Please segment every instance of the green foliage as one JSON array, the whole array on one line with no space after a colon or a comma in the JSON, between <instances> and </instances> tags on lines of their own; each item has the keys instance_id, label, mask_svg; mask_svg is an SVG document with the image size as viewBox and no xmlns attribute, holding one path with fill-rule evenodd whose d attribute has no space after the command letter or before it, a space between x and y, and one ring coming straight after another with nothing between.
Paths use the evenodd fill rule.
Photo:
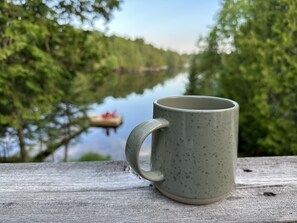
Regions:
<instances>
[{"instance_id":1,"label":"green foliage","mask_svg":"<svg viewBox=\"0 0 297 223\"><path fill-rule=\"evenodd\" d=\"M241 108L240 121L240 138L239 151L244 155L282 155L297 154L297 99L296 95L297 79L296 45L297 29L295 19L297 15L297 2L288 0L262 1L253 0L249 1L242 1L224 0L217 23L212 32L216 33L218 48L210 58L205 57L205 52L212 53L209 49L196 56L204 64L211 63L212 58L216 61L219 55L221 65L212 71L213 67L205 69L213 74L218 73L215 77L207 76L212 81L217 82L218 95L234 99L239 102ZM197 76L200 72L204 72L203 66L198 65L193 76ZM205 44L209 47L212 43L207 39ZM197 83L197 88L201 89Z\"/></svg>"},{"instance_id":2,"label":"green foliage","mask_svg":"<svg viewBox=\"0 0 297 223\"><path fill-rule=\"evenodd\" d=\"M197 44L201 53L192 56L190 65L189 76L189 85L187 88L187 94L192 94L218 95L219 91L217 83L217 79L219 75L221 64L221 58L219 52L217 38L217 30L214 28L206 39L200 37ZM203 42L206 41L207 45L205 47Z\"/></svg>"},{"instance_id":3,"label":"green foliage","mask_svg":"<svg viewBox=\"0 0 297 223\"><path fill-rule=\"evenodd\" d=\"M34 136L33 132L39 125L39 121L49 113L60 103L70 103L69 95L72 83L78 73L82 72L93 76L94 80L101 80L106 70L105 66L101 62L106 55L104 38L100 33L84 31L67 24L67 21L74 21L78 18L85 24L91 24L94 18L100 16L108 19L111 11L119 5L119 0L70 1L65 0L55 1L44 1L40 0L20 1L16 0L10 1L5 0L0 2L0 120L3 137L6 131L14 132L19 141L22 160L26 162L26 145Z\"/></svg>"},{"instance_id":4,"label":"green foliage","mask_svg":"<svg viewBox=\"0 0 297 223\"><path fill-rule=\"evenodd\" d=\"M60 0L56 1L42 0L5 0L0 2L0 138L4 143L0 143L0 147L5 154L10 150L5 140L9 138L16 139L20 150L21 161L28 161L27 152L31 149L38 147L49 153L55 150L55 145L64 145L67 158L67 149L72 136L86 128L86 122L81 117L85 115L90 101L84 97L85 93L99 93L91 98L100 101L99 97L107 93L102 91L107 89L114 94L122 95L126 94L127 90L121 90L118 94L114 92L115 86L110 90L110 84L116 84L114 79L109 83L110 79L105 79L108 83L106 88L99 88L107 75L111 70L122 71L144 70L185 64L184 57L175 52L162 50L145 43L142 39L130 40L114 36L109 38L99 32L91 31L94 19L99 18L109 19L113 10L119 6L121 0L86 0L76 1ZM138 87L143 85L143 81L156 81L152 80L130 78L128 89L131 89L131 83L138 92L143 91Z\"/></svg>"},{"instance_id":5,"label":"green foliage","mask_svg":"<svg viewBox=\"0 0 297 223\"><path fill-rule=\"evenodd\" d=\"M83 154L79 159L79 161L100 161L111 160L111 157L109 156L104 156L100 154L93 152L87 152Z\"/></svg>"},{"instance_id":6,"label":"green foliage","mask_svg":"<svg viewBox=\"0 0 297 223\"><path fill-rule=\"evenodd\" d=\"M107 63L110 68L117 71L125 72L129 71L131 72L136 71L136 72L149 69L170 68L176 67L180 67L184 65L186 61L185 57L175 52L168 50L158 49L151 45L145 43L143 39L137 39L133 40L127 39L120 37L114 36L108 37L110 55L107 59Z\"/></svg>"}]
</instances>

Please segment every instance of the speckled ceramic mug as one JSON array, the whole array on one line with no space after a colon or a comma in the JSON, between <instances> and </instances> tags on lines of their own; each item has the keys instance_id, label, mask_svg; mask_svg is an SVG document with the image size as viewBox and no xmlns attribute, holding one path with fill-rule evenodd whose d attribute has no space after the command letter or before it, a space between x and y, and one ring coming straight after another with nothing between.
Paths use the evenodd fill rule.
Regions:
<instances>
[{"instance_id":1,"label":"speckled ceramic mug","mask_svg":"<svg viewBox=\"0 0 297 223\"><path fill-rule=\"evenodd\" d=\"M206 96L178 96L159 99L154 102L154 110L153 119L144 122L133 129L128 138L126 146L126 156L127 160L136 173L142 177L153 182L156 187L161 193L170 198L184 203L193 204L206 204L214 202L224 198L233 188L235 181L235 174L237 154L239 105L235 102L229 99ZM146 171L140 168L139 161L139 152L144 139L152 132L151 171Z\"/></svg>"}]
</instances>

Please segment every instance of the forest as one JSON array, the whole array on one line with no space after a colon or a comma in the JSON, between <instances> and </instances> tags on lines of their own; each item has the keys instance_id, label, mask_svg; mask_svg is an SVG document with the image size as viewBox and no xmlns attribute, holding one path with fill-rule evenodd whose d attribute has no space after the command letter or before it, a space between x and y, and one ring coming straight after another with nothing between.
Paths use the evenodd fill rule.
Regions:
<instances>
[{"instance_id":1,"label":"forest","mask_svg":"<svg viewBox=\"0 0 297 223\"><path fill-rule=\"evenodd\" d=\"M188 58L188 55L181 55L176 52L169 50L159 49L150 44L145 43L143 39L139 38L132 40L120 37L114 35L107 38L109 46L110 55L107 59L107 63L109 68L118 72L128 72L151 71L155 71L162 70L170 68L183 67L186 62Z\"/></svg>"},{"instance_id":2,"label":"forest","mask_svg":"<svg viewBox=\"0 0 297 223\"><path fill-rule=\"evenodd\" d=\"M72 139L88 129L88 123L85 117L91 100L103 100L97 97L86 101L84 95L98 91L106 85L105 80L113 72L144 71L168 69L177 66L181 66L185 63L186 55L180 55L172 51L155 48L141 39L131 40L115 36L108 37L103 33L93 30L93 24L96 19L110 20L114 10L118 9L121 1L117 0L91 0L73 1L61 0L57 1L39 0L5 0L0 2L0 157L2 162L32 161L41 161L59 146L65 146L65 160L67 160L67 151ZM30 152L36 147L40 148L40 153L33 156ZM15 147L18 151L14 156L10 156ZM110 90L108 86L104 88Z\"/></svg>"},{"instance_id":3,"label":"forest","mask_svg":"<svg viewBox=\"0 0 297 223\"><path fill-rule=\"evenodd\" d=\"M239 152L240 156L285 155L297 155L297 60L297 25L297 2L288 0L261 1L255 0L244 1L224 0L216 19L216 23L211 29L208 35L200 37L197 43L198 51L191 59L190 80L187 90L187 94L203 94L225 97L236 100L240 105Z\"/></svg>"}]
</instances>

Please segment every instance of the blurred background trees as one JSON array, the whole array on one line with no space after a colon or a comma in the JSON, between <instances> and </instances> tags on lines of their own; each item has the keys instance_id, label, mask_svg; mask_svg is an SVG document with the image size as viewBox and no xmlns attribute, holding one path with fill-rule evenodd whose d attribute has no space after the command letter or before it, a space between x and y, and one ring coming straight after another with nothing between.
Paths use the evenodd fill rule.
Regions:
<instances>
[{"instance_id":1,"label":"blurred background trees","mask_svg":"<svg viewBox=\"0 0 297 223\"><path fill-rule=\"evenodd\" d=\"M18 147L20 152L12 158L18 161L27 161L31 160L40 161L57 149L59 145L65 147L65 162L67 158L67 151L72 139L80 133L88 128L86 121L81 118L85 116L91 102L85 98L88 94L99 100L94 92L98 92L106 76L114 71L126 71L156 69L184 64L184 57L175 52L155 48L151 45L147 44L141 39L131 40L115 36L109 37L99 31L95 31L93 24L97 19L110 20L113 11L119 8L121 0L86 0L76 1L60 0L56 1L42 0L5 0L0 2L0 153L4 158Z\"/></svg>"},{"instance_id":2,"label":"blurred background trees","mask_svg":"<svg viewBox=\"0 0 297 223\"><path fill-rule=\"evenodd\" d=\"M132 40L120 37L114 35L110 37L109 36L108 41L110 53L110 57L107 58L108 67L116 71L125 72L138 72L142 70L155 70L171 68L183 67L187 60L187 55L182 56L176 52L170 50L158 49L151 45L146 43L143 39L139 38Z\"/></svg>"},{"instance_id":3,"label":"blurred background trees","mask_svg":"<svg viewBox=\"0 0 297 223\"><path fill-rule=\"evenodd\" d=\"M40 127L39 122L61 102L69 103L69 94L72 82L79 73L93 75L94 79L101 79L105 69L99 62L105 57L103 35L97 32L86 31L72 26L71 22L90 24L98 17L109 19L111 11L119 6L119 0L67 1L44 1L40 0L28 1L4 1L0 2L0 110L1 137L5 138L13 135L17 137L20 150L21 161L27 161L27 146L36 136L36 129Z\"/></svg>"},{"instance_id":4,"label":"blurred background trees","mask_svg":"<svg viewBox=\"0 0 297 223\"><path fill-rule=\"evenodd\" d=\"M195 81L188 86L188 93L207 94L225 97L236 100L240 105L240 118L239 151L241 155L255 156L260 155L282 155L297 154L297 59L297 2L289 0L262 1L252 0L247 1L225 0L217 17L217 22L208 35L200 40L199 51L192 59L190 74L190 79Z\"/></svg>"}]
</instances>

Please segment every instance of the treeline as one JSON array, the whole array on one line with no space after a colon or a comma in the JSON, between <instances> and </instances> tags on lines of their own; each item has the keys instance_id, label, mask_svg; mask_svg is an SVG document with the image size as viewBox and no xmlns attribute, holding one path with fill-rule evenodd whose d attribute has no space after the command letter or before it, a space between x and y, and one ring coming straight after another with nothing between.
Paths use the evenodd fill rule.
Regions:
<instances>
[{"instance_id":1,"label":"treeline","mask_svg":"<svg viewBox=\"0 0 297 223\"><path fill-rule=\"evenodd\" d=\"M255 0L245 1L224 0L215 25L207 36L198 40L199 53L192 58L188 89L189 94L205 94L231 98L240 103L239 154L243 156L276 155L297 155L297 62L296 58L297 46L297 28L296 24L297 12L297 2L286 0L262 1Z\"/></svg>"},{"instance_id":2,"label":"treeline","mask_svg":"<svg viewBox=\"0 0 297 223\"><path fill-rule=\"evenodd\" d=\"M144 39L138 38L134 40L120 37L114 35L109 37L108 38L108 43L110 55L107 60L108 67L115 71L122 72L129 72L150 71L154 71L163 70L169 68L173 68L182 67L186 63L187 55L181 55L174 51L168 50L159 49L150 44L145 43Z\"/></svg>"}]
</instances>

